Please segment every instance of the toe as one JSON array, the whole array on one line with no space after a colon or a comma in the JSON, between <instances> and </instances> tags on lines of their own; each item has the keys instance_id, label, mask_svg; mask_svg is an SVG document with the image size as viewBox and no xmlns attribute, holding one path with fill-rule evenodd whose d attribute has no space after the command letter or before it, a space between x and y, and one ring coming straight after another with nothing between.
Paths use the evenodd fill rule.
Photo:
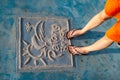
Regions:
<instances>
[{"instance_id":1,"label":"toe","mask_svg":"<svg viewBox=\"0 0 120 80\"><path fill-rule=\"evenodd\" d=\"M67 36L68 39L70 39L70 35L71 31L68 31L66 36Z\"/></svg>"},{"instance_id":2,"label":"toe","mask_svg":"<svg viewBox=\"0 0 120 80\"><path fill-rule=\"evenodd\" d=\"M68 39L72 38L72 33L73 35L74 30L71 30L67 32L66 36Z\"/></svg>"},{"instance_id":3,"label":"toe","mask_svg":"<svg viewBox=\"0 0 120 80\"><path fill-rule=\"evenodd\" d=\"M68 46L68 49L70 53L74 55L77 54L76 49L75 51L74 46Z\"/></svg>"}]
</instances>

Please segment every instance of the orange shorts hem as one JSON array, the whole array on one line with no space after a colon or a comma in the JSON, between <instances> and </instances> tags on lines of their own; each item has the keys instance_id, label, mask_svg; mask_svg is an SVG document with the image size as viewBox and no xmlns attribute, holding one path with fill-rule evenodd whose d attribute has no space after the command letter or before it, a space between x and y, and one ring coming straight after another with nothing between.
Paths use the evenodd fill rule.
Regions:
<instances>
[{"instance_id":1,"label":"orange shorts hem","mask_svg":"<svg viewBox=\"0 0 120 80\"><path fill-rule=\"evenodd\" d=\"M119 42L120 44L120 21L119 21L109 29L107 30L105 35L109 38L115 42Z\"/></svg>"}]
</instances>

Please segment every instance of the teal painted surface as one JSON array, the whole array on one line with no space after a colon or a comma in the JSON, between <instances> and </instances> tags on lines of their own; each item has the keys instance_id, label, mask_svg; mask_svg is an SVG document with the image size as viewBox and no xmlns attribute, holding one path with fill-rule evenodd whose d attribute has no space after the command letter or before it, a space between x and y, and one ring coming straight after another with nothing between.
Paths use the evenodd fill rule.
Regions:
<instances>
[{"instance_id":1,"label":"teal painted surface","mask_svg":"<svg viewBox=\"0 0 120 80\"><path fill-rule=\"evenodd\" d=\"M18 17L22 16L26 16L51 17L59 17L68 18L70 22L70 29L76 29L84 27L84 26L92 17L94 15L104 8L105 0L1 0L0 3L0 80L120 80L120 76L119 78L120 72L120 49L117 49L116 45L114 44L113 44L108 48L100 51L92 52L88 55L84 56L77 56L79 55L74 56L74 68L67 70L62 70L56 71L58 70L35 72L18 72L16 67L17 65L16 56L18 52L17 47L17 38L18 30L17 32L18 24ZM93 30L88 32L84 35L78 37L72 40L72 44L78 46L83 46L91 44L98 39L103 36L105 31L116 22L112 19L104 23L104 24L97 28Z\"/></svg>"}]
</instances>

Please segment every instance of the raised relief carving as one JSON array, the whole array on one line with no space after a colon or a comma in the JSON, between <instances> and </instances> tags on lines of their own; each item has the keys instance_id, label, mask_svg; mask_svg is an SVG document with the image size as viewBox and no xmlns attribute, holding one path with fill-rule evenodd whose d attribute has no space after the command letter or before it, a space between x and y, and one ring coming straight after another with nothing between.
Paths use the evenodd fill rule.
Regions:
<instances>
[{"instance_id":1,"label":"raised relief carving","mask_svg":"<svg viewBox=\"0 0 120 80\"><path fill-rule=\"evenodd\" d=\"M71 44L69 40L66 39L66 33L69 29L68 20L66 19L47 18L30 17L26 17L24 18L20 17L19 20L19 46L18 63L18 68L21 70L29 70L40 69L55 68L68 67L72 67L73 65L73 61L71 53L70 55L67 49L67 46Z\"/></svg>"}]
</instances>

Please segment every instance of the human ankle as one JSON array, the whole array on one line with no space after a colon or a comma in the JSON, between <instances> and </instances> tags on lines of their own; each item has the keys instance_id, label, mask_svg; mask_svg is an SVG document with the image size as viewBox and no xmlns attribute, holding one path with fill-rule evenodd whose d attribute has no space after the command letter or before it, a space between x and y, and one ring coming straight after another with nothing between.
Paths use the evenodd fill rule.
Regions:
<instances>
[{"instance_id":1,"label":"human ankle","mask_svg":"<svg viewBox=\"0 0 120 80\"><path fill-rule=\"evenodd\" d=\"M83 54L88 54L90 52L88 48L87 50L87 47L83 47L82 49L81 47L82 53Z\"/></svg>"}]
</instances>

